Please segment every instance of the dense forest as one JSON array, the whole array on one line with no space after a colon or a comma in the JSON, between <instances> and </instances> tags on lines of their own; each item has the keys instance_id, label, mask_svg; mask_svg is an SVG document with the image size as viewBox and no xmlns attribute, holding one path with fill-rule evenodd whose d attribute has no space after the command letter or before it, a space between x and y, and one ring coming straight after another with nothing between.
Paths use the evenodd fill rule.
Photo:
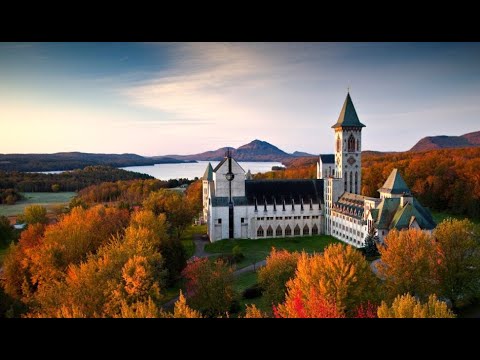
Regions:
<instances>
[{"instance_id":1,"label":"dense forest","mask_svg":"<svg viewBox=\"0 0 480 360\"><path fill-rule=\"evenodd\" d=\"M65 153L43 154L0 154L0 170L7 171L48 171L67 170L82 169L88 166L93 166L100 165L116 167L151 165L165 163L181 163L186 161L161 156L150 158L134 154L97 154L74 152L63 152Z\"/></svg>"},{"instance_id":2,"label":"dense forest","mask_svg":"<svg viewBox=\"0 0 480 360\"><path fill-rule=\"evenodd\" d=\"M480 148L463 148L459 149L445 149L422 152L380 153L363 152L362 163L362 195L377 197L379 189L385 181L393 168L398 168L402 176L416 197L426 206L439 211L447 211L453 214L466 215L473 218L480 218ZM315 178L317 157L293 159L287 163L287 169L283 171L273 171L261 174L256 174L253 178Z\"/></svg>"},{"instance_id":3,"label":"dense forest","mask_svg":"<svg viewBox=\"0 0 480 360\"><path fill-rule=\"evenodd\" d=\"M109 181L144 179L154 179L150 175L142 174L105 166L90 166L80 170L76 170L55 174L12 172L0 171L0 189L14 189L21 192L40 192L63 191L77 191L93 184L98 184Z\"/></svg>"}]
</instances>

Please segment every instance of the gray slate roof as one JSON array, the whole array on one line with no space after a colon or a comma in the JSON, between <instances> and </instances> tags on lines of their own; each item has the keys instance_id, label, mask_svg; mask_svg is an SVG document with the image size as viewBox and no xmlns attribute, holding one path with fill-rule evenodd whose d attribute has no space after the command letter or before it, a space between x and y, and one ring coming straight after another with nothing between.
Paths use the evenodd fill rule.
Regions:
<instances>
[{"instance_id":1,"label":"gray slate roof","mask_svg":"<svg viewBox=\"0 0 480 360\"><path fill-rule=\"evenodd\" d=\"M209 162L207 167L203 176L203 180L213 181L213 169L210 162Z\"/></svg>"},{"instance_id":2,"label":"gray slate roof","mask_svg":"<svg viewBox=\"0 0 480 360\"><path fill-rule=\"evenodd\" d=\"M322 154L324 155L320 155L321 162L324 164L334 164L335 162L335 155L333 154Z\"/></svg>"},{"instance_id":3,"label":"gray slate roof","mask_svg":"<svg viewBox=\"0 0 480 360\"><path fill-rule=\"evenodd\" d=\"M377 191L381 192L393 194L410 194L410 190L402 177L397 169L393 169L383 186Z\"/></svg>"},{"instance_id":4,"label":"gray slate roof","mask_svg":"<svg viewBox=\"0 0 480 360\"><path fill-rule=\"evenodd\" d=\"M348 93L344 103L338 119L336 124L333 125L332 128L347 127L366 127L359 120L355 109L349 93Z\"/></svg>"},{"instance_id":5,"label":"gray slate roof","mask_svg":"<svg viewBox=\"0 0 480 360\"><path fill-rule=\"evenodd\" d=\"M436 224L430 212L425 208L414 198L402 207L399 198L384 198L376 211L371 211L372 216L378 229L392 229L394 228L399 230L408 228L413 220L416 220L421 229L431 230L435 228Z\"/></svg>"},{"instance_id":6,"label":"gray slate roof","mask_svg":"<svg viewBox=\"0 0 480 360\"><path fill-rule=\"evenodd\" d=\"M292 198L296 205L300 205L302 198L305 206L309 205L311 199L314 204L323 203L323 179L279 179L275 180L245 180L245 186L246 196L249 204L254 205L256 200L259 205L264 204L266 200L268 204L273 204L274 199L277 204L282 204L284 199L287 205L292 203Z\"/></svg>"}]
</instances>

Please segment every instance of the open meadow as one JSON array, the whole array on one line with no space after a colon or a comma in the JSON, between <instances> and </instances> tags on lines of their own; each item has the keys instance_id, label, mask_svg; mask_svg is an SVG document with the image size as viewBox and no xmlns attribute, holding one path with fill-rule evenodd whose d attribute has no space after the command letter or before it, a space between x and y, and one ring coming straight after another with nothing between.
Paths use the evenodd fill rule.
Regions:
<instances>
[{"instance_id":1,"label":"open meadow","mask_svg":"<svg viewBox=\"0 0 480 360\"><path fill-rule=\"evenodd\" d=\"M23 193L24 199L20 201L13 205L0 205L0 216L5 216L9 217L18 215L23 213L25 207L34 204L43 206L47 208L47 212L52 212L54 207L60 205L68 205L71 199L76 196L76 192L59 192L55 193L49 192L37 192L35 193L29 192Z\"/></svg>"}]
</instances>

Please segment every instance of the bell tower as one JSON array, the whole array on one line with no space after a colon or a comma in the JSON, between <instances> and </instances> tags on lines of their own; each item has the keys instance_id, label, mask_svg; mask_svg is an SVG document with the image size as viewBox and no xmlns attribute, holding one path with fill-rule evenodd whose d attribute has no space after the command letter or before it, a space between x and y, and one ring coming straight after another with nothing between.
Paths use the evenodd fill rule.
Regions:
<instances>
[{"instance_id":1,"label":"bell tower","mask_svg":"<svg viewBox=\"0 0 480 360\"><path fill-rule=\"evenodd\" d=\"M361 149L362 143L361 134L362 128L366 126L360 122L348 91L348 93L337 121L332 127L335 133L335 176L343 179L344 191L356 194L360 194L361 190Z\"/></svg>"}]
</instances>

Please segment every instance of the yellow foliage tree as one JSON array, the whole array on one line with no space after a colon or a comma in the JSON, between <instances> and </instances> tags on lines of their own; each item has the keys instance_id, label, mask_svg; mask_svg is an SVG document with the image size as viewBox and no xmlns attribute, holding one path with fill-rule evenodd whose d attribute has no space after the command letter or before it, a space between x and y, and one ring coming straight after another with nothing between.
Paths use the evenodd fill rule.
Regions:
<instances>
[{"instance_id":1,"label":"yellow foliage tree","mask_svg":"<svg viewBox=\"0 0 480 360\"><path fill-rule=\"evenodd\" d=\"M186 302L186 299L183 294L181 290L180 289L179 298L175 303L174 307L173 318L202 318L201 313L189 307Z\"/></svg>"},{"instance_id":2,"label":"yellow foliage tree","mask_svg":"<svg viewBox=\"0 0 480 360\"><path fill-rule=\"evenodd\" d=\"M440 223L434 231L433 236L436 241L438 257L437 263L438 273L440 284L439 288L441 295L452 300L455 305L463 305L473 299L480 295L480 286L478 280L480 277L480 237L479 228L471 222L467 220L463 220L447 219Z\"/></svg>"},{"instance_id":3,"label":"yellow foliage tree","mask_svg":"<svg viewBox=\"0 0 480 360\"><path fill-rule=\"evenodd\" d=\"M377 312L379 318L454 318L455 314L450 310L448 308L446 303L438 300L435 294L430 295L427 303L423 304L417 299L409 294L397 296L393 302L392 306L390 307L383 301Z\"/></svg>"},{"instance_id":4,"label":"yellow foliage tree","mask_svg":"<svg viewBox=\"0 0 480 360\"><path fill-rule=\"evenodd\" d=\"M245 318L266 318L268 317L266 313L262 312L261 310L257 308L255 304L250 304L252 305L246 305L246 311Z\"/></svg>"},{"instance_id":5,"label":"yellow foliage tree","mask_svg":"<svg viewBox=\"0 0 480 360\"><path fill-rule=\"evenodd\" d=\"M384 241L384 245L379 248L381 256L381 260L377 265L380 277L384 279L384 285L387 292L388 299L393 300L398 294L412 293L425 299L438 288L437 265L438 256L437 247L433 238L429 233L418 229L409 229L400 231L394 230L390 231Z\"/></svg>"},{"instance_id":6,"label":"yellow foliage tree","mask_svg":"<svg viewBox=\"0 0 480 360\"><path fill-rule=\"evenodd\" d=\"M156 305L154 301L149 297L146 301L139 301L132 304L128 304L127 302L123 301L121 305L120 313L113 316L116 318L157 318L164 317L164 315L160 309Z\"/></svg>"},{"instance_id":7,"label":"yellow foliage tree","mask_svg":"<svg viewBox=\"0 0 480 360\"><path fill-rule=\"evenodd\" d=\"M258 275L259 283L263 290L263 294L268 304L277 304L283 302L285 298L286 286L287 281L294 277L297 264L300 254L296 252L291 253L286 250L277 250L274 247L266 260L266 265L258 271Z\"/></svg>"}]
</instances>

